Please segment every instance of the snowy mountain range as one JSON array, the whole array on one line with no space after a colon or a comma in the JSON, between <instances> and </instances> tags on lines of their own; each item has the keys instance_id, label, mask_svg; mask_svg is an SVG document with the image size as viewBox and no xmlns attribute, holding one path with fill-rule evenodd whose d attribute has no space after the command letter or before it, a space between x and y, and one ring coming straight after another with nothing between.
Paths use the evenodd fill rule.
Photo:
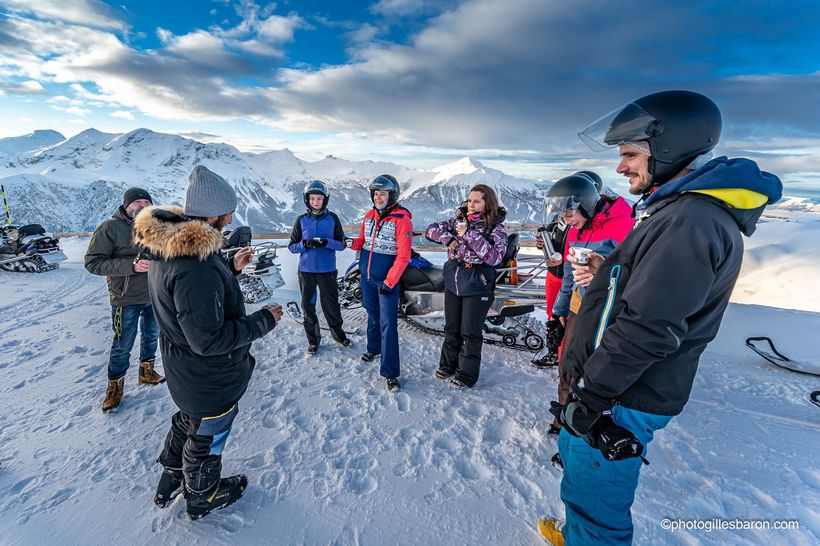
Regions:
<instances>
[{"instance_id":1,"label":"snowy mountain range","mask_svg":"<svg viewBox=\"0 0 820 546\"><path fill-rule=\"evenodd\" d=\"M331 207L345 223L356 223L371 205L367 185L374 176L385 173L395 175L402 187L401 201L413 214L414 225L420 230L429 223L450 216L473 184L486 183L495 188L508 211L508 221L540 221L543 195L551 182L515 178L468 157L432 170L418 170L387 162L349 161L330 156L315 162L303 161L286 149L259 154L243 153L229 144L207 143L141 128L125 134L111 134L89 129L69 139L54 131L36 131L28 135L0 140L0 181L5 187L13 220L17 224L40 222L52 231L90 231L117 208L125 189L132 186L143 187L151 193L156 203L182 203L188 175L195 165L202 164L225 178L236 188L240 205L236 212L236 222L249 225L257 232L287 231L304 208L302 193L305 183L316 178L325 181L331 189Z\"/></svg>"}]
</instances>

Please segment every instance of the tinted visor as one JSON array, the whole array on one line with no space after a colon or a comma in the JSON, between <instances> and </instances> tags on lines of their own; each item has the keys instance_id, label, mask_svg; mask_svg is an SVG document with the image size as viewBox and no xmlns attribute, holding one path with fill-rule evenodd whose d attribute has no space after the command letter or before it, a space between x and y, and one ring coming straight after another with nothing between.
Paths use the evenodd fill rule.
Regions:
<instances>
[{"instance_id":1,"label":"tinted visor","mask_svg":"<svg viewBox=\"0 0 820 546\"><path fill-rule=\"evenodd\" d=\"M564 224L563 215L569 216L574 213L581 206L581 200L576 196L558 196L554 197L544 197L544 209L543 216L545 225L554 221Z\"/></svg>"},{"instance_id":2,"label":"tinted visor","mask_svg":"<svg viewBox=\"0 0 820 546\"><path fill-rule=\"evenodd\" d=\"M618 146L626 142L646 140L651 137L658 136L663 130L661 122L633 102L616 109L597 120L577 134L593 151L601 151Z\"/></svg>"}]
</instances>

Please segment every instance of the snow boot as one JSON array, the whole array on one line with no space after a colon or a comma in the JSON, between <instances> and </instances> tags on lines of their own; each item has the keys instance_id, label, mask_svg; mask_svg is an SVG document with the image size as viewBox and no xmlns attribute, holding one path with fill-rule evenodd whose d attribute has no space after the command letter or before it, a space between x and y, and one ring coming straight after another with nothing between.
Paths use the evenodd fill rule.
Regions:
<instances>
[{"instance_id":1,"label":"snow boot","mask_svg":"<svg viewBox=\"0 0 820 546\"><path fill-rule=\"evenodd\" d=\"M563 522L555 518L539 517L537 523L540 536L546 540L550 544L556 546L564 546L564 538L561 530L563 526Z\"/></svg>"},{"instance_id":2,"label":"snow boot","mask_svg":"<svg viewBox=\"0 0 820 546\"><path fill-rule=\"evenodd\" d=\"M108 381L105 399L102 405L102 411L106 412L119 406L123 395L124 383L124 377L117 379Z\"/></svg>"},{"instance_id":3,"label":"snow boot","mask_svg":"<svg viewBox=\"0 0 820 546\"><path fill-rule=\"evenodd\" d=\"M156 385L165 382L165 377L157 373L154 369L155 359L139 362L139 371L138 378L139 384L145 384Z\"/></svg>"},{"instance_id":4,"label":"snow boot","mask_svg":"<svg viewBox=\"0 0 820 546\"><path fill-rule=\"evenodd\" d=\"M554 367L558 366L558 355L550 351L543 355L542 357L534 359L531 362L533 366L540 368L545 368Z\"/></svg>"},{"instance_id":5,"label":"snow boot","mask_svg":"<svg viewBox=\"0 0 820 546\"><path fill-rule=\"evenodd\" d=\"M561 430L561 426L560 426L555 423L551 423L546 434L551 435L557 436L559 435Z\"/></svg>"},{"instance_id":6,"label":"snow boot","mask_svg":"<svg viewBox=\"0 0 820 546\"><path fill-rule=\"evenodd\" d=\"M237 475L220 479L217 485L210 489L202 492L194 492L188 489L186 492L187 510L188 517L192 520L197 520L207 515L216 510L224 508L234 503L242 497L248 485L248 478L244 475Z\"/></svg>"},{"instance_id":7,"label":"snow boot","mask_svg":"<svg viewBox=\"0 0 820 546\"><path fill-rule=\"evenodd\" d=\"M154 503L161 508L167 508L182 491L183 483L183 472L179 469L164 468L159 481L155 495L153 499Z\"/></svg>"},{"instance_id":8,"label":"snow boot","mask_svg":"<svg viewBox=\"0 0 820 546\"><path fill-rule=\"evenodd\" d=\"M552 457L551 460L551 464L557 469L563 472L564 468L562 460L559 453L555 453Z\"/></svg>"},{"instance_id":9,"label":"snow boot","mask_svg":"<svg viewBox=\"0 0 820 546\"><path fill-rule=\"evenodd\" d=\"M399 382L397 378L386 379L386 385L389 392L394 393L400 391L401 387Z\"/></svg>"},{"instance_id":10,"label":"snow boot","mask_svg":"<svg viewBox=\"0 0 820 546\"><path fill-rule=\"evenodd\" d=\"M309 344L306 353L309 356L315 356L318 350L318 346L314 344Z\"/></svg>"},{"instance_id":11,"label":"snow boot","mask_svg":"<svg viewBox=\"0 0 820 546\"><path fill-rule=\"evenodd\" d=\"M449 388L457 390L462 390L468 388L469 388L468 385L461 380L456 378L455 378L451 380L449 384Z\"/></svg>"},{"instance_id":12,"label":"snow boot","mask_svg":"<svg viewBox=\"0 0 820 546\"><path fill-rule=\"evenodd\" d=\"M348 338L344 338L343 340L337 342L343 347L346 348L350 348L353 344L352 340Z\"/></svg>"},{"instance_id":13,"label":"snow boot","mask_svg":"<svg viewBox=\"0 0 820 546\"><path fill-rule=\"evenodd\" d=\"M438 368L434 374L436 378L441 379L446 379L453 376L454 372L449 371L443 368Z\"/></svg>"},{"instance_id":14,"label":"snow boot","mask_svg":"<svg viewBox=\"0 0 820 546\"><path fill-rule=\"evenodd\" d=\"M361 355L361 360L365 362L370 362L374 360L375 358L379 356L379 354L375 354L368 352L366 352Z\"/></svg>"}]
</instances>

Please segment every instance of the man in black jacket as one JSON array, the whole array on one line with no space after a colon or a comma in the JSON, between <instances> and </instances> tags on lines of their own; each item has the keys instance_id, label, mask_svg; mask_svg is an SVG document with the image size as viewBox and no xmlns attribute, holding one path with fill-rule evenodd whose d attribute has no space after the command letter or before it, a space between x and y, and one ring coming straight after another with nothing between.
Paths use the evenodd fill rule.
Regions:
<instances>
[{"instance_id":1,"label":"man in black jacket","mask_svg":"<svg viewBox=\"0 0 820 546\"><path fill-rule=\"evenodd\" d=\"M132 228L134 219L142 209L153 204L151 197L146 190L134 187L125 192L122 203L110 218L98 226L93 235L85 255L85 268L92 274L106 277L112 311L112 325L114 333L107 370L108 384L102 410L106 412L119 406L123 393L125 376L130 362L130 354L137 335L138 327L140 332L139 383L154 385L164 382L164 378L154 370L155 356L159 331L149 299L147 273L150 262L138 256L138 250L132 241Z\"/></svg>"},{"instance_id":2,"label":"man in black jacket","mask_svg":"<svg viewBox=\"0 0 820 546\"><path fill-rule=\"evenodd\" d=\"M150 296L160 328L160 345L170 393L179 410L174 416L159 461L164 467L154 500L160 507L167 507L183 485L189 518L197 519L239 500L249 482L243 474L221 479L221 454L238 410L238 402L247 388L255 363L249 351L252 342L270 332L282 317L281 307L273 304L247 316L236 276L251 259L251 248L241 249L229 263L220 253L222 245L221 228L231 223L236 204L235 191L223 178L202 166L196 166L190 175L184 207L147 208L135 221L134 240L157 258L149 270Z\"/></svg>"},{"instance_id":3,"label":"man in black jacket","mask_svg":"<svg viewBox=\"0 0 820 546\"><path fill-rule=\"evenodd\" d=\"M558 444L564 468L561 490L567 521L560 532L554 519L539 518L540 534L555 544L630 544L633 532L630 511L645 450L653 435L682 410L689 397L701 353L717 333L740 269L743 252L742 234L750 237L766 204L779 200L783 188L779 179L747 159L709 158L721 132L721 115L715 104L705 96L687 91L667 91L645 96L610 114L578 134L586 142L605 147L619 146L621 161L616 171L629 178L630 193L641 196L642 210L631 234L604 260L593 255L586 266L574 265L576 282L590 283L575 323L575 333L566 350L567 365L573 380L572 395L564 407L553 402L553 411L563 422Z\"/></svg>"}]
</instances>

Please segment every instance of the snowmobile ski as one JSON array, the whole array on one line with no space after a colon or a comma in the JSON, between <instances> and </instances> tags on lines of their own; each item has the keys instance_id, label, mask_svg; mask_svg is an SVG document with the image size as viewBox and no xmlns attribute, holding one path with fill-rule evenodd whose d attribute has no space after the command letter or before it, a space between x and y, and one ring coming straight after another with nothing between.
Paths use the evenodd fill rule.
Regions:
<instances>
[{"instance_id":1,"label":"snowmobile ski","mask_svg":"<svg viewBox=\"0 0 820 546\"><path fill-rule=\"evenodd\" d=\"M797 361L790 359L778 351L770 338L763 336L757 337L750 337L746 339L746 345L755 352L769 362L784 369L798 373L816 376L820 376L820 365L801 361ZM755 342L764 342L768 344L769 349L762 348L755 345Z\"/></svg>"},{"instance_id":2,"label":"snowmobile ski","mask_svg":"<svg viewBox=\"0 0 820 546\"><path fill-rule=\"evenodd\" d=\"M288 316L294 321L300 324L304 324L304 318L298 303L294 301L291 301L286 304L285 309ZM361 330L357 327L353 329L344 329L345 335L358 335ZM329 327L320 324L321 330L330 331Z\"/></svg>"}]
</instances>

